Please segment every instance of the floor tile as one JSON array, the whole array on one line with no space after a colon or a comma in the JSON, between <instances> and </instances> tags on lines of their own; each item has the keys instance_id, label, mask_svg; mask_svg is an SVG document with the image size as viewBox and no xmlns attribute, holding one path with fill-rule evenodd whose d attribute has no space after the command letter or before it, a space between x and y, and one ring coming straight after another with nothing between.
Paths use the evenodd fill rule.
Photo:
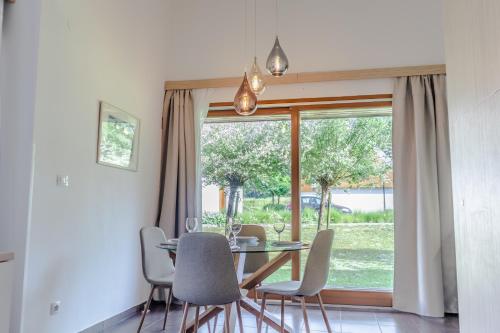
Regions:
<instances>
[{"instance_id":1,"label":"floor tile","mask_svg":"<svg viewBox=\"0 0 500 333\"><path fill-rule=\"evenodd\" d=\"M458 317L432 318L403 313L399 312L327 307L327 315L334 333L459 333L459 324ZM179 332L182 316L182 310L180 306L173 306L169 314L165 331L162 331L164 310L164 305L156 304L146 317L142 333L175 333ZM297 305L287 304L285 311L285 323L291 327L294 332L305 332L303 317L301 307ZM317 306L311 305L307 310L310 325L311 333L323 333L327 332L321 312ZM105 333L135 333L139 324L140 312L137 315L106 330ZM254 316L243 310L242 313L243 317L244 333L257 333L257 324ZM223 333L224 313L218 315L217 325L214 332L214 319L210 321L210 331L205 324L199 328L199 333ZM280 306L272 304L267 307L270 312L280 316ZM278 332L264 324L262 333L276 333ZM193 307L189 314L189 318L193 318L195 312ZM240 333L238 325L236 332Z\"/></svg>"}]
</instances>

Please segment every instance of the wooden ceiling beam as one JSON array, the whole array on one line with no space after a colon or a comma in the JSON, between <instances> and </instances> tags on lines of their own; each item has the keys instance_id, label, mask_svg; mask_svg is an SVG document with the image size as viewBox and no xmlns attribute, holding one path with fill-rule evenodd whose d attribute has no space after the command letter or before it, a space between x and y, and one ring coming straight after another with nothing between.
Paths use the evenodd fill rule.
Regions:
<instances>
[{"instance_id":1,"label":"wooden ceiling beam","mask_svg":"<svg viewBox=\"0 0 500 333\"><path fill-rule=\"evenodd\" d=\"M444 64L436 65L411 66L401 67L379 68L339 71L317 72L289 73L282 77L278 77L266 76L265 80L267 85L295 84L333 81L352 80L377 79L390 78L405 76L440 74L446 74L446 68ZM241 83L242 77L227 77L221 78L196 80L168 81L165 82L165 90L184 89L221 88L230 87L238 87Z\"/></svg>"}]
</instances>

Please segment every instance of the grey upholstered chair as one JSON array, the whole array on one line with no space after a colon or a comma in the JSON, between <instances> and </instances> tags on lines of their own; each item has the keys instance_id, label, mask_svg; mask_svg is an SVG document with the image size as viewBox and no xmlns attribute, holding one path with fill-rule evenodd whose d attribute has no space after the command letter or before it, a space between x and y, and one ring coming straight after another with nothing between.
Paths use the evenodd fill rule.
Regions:
<instances>
[{"instance_id":1,"label":"grey upholstered chair","mask_svg":"<svg viewBox=\"0 0 500 333\"><path fill-rule=\"evenodd\" d=\"M174 277L174 266L172 260L165 250L158 248L158 245L163 242L166 242L166 238L163 230L157 227L143 227L140 231L140 236L142 259L142 263L143 275L147 282L151 284L151 290L145 307L143 312L137 332L140 332L147 312L151 303L155 289L160 288L168 289L168 298L166 301L166 306L163 327L164 330L165 328L172 295L172 288Z\"/></svg>"},{"instance_id":2,"label":"grey upholstered chair","mask_svg":"<svg viewBox=\"0 0 500 333\"><path fill-rule=\"evenodd\" d=\"M182 235L177 246L176 257L176 270L173 288L173 293L175 297L184 302L183 317L181 328L181 332L185 332L187 313L190 305L195 305L196 311L194 332L198 329L199 317L199 306L224 305L225 309L225 324L226 332L229 332L229 316L232 302L236 302L237 313L241 333L243 329L240 302L241 296L231 251L228 242L224 236L213 233L194 232Z\"/></svg>"},{"instance_id":3,"label":"grey upholstered chair","mask_svg":"<svg viewBox=\"0 0 500 333\"><path fill-rule=\"evenodd\" d=\"M265 308L266 298L268 294L273 294L281 296L281 327L284 328L284 303L285 297L296 298L300 300L304 317L306 331L310 332L305 303L305 297L316 296L318 300L321 310L328 332L332 332L328 320L320 294L320 292L325 286L327 282L330 264L330 257L334 233L332 229L318 232L312 244L305 267L302 281L290 281L267 284L257 288L258 291L263 293L261 312L259 319L258 332L260 332L262 327L263 316Z\"/></svg>"},{"instance_id":4,"label":"grey upholstered chair","mask_svg":"<svg viewBox=\"0 0 500 333\"><path fill-rule=\"evenodd\" d=\"M246 257L244 269L244 279L257 271L257 270L269 262L269 254L266 252L262 253L247 253ZM267 241L267 237L265 229L263 226L254 224L243 224L240 232L237 236L252 236L257 237L260 242Z\"/></svg>"},{"instance_id":5,"label":"grey upholstered chair","mask_svg":"<svg viewBox=\"0 0 500 333\"><path fill-rule=\"evenodd\" d=\"M254 273L260 268L269 262L269 255L266 251L261 253L247 253L245 262L243 279L245 279ZM244 224L238 236L253 236L258 238L259 242L263 242L267 241L267 237L265 229L263 226L254 224ZM257 293L254 288L254 299L257 303Z\"/></svg>"}]
</instances>

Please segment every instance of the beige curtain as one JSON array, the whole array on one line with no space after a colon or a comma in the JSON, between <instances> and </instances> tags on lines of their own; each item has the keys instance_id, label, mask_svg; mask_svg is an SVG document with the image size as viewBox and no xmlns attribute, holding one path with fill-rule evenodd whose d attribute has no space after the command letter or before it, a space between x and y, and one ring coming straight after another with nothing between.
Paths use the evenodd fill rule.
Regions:
<instances>
[{"instance_id":1,"label":"beige curtain","mask_svg":"<svg viewBox=\"0 0 500 333\"><path fill-rule=\"evenodd\" d=\"M179 237L185 230L185 217L196 217L196 154L195 131L195 121L193 99L191 90L175 90L165 92L162 125L162 159L158 224L165 232L168 237Z\"/></svg>"},{"instance_id":2,"label":"beige curtain","mask_svg":"<svg viewBox=\"0 0 500 333\"><path fill-rule=\"evenodd\" d=\"M450 156L449 143L446 92L446 78L443 74L432 76L421 76L403 77L396 80L393 98L393 133L394 179L395 245L394 308L404 311L427 316L442 317L445 312L458 313L457 297L456 268L453 223Z\"/></svg>"}]
</instances>

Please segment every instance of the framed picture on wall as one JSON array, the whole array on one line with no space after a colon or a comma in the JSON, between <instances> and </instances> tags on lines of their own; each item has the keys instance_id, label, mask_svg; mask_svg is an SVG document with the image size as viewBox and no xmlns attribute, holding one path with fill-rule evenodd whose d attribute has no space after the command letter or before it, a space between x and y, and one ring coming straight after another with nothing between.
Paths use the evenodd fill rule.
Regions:
<instances>
[{"instance_id":1,"label":"framed picture on wall","mask_svg":"<svg viewBox=\"0 0 500 333\"><path fill-rule=\"evenodd\" d=\"M140 120L132 115L108 103L101 101L99 111L98 145L97 150L97 163L108 166L129 170L136 171L138 166L138 152L139 142Z\"/></svg>"}]
</instances>

